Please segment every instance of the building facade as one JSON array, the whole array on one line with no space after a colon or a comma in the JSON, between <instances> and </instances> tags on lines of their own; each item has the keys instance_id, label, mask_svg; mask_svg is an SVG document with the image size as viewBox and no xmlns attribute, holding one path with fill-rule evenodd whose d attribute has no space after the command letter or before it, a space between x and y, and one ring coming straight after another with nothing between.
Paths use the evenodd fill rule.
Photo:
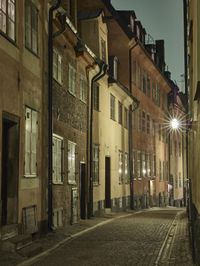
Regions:
<instances>
[{"instance_id":1,"label":"building facade","mask_svg":"<svg viewBox=\"0 0 200 266\"><path fill-rule=\"evenodd\" d=\"M47 33L43 25L47 21L46 4L44 1L16 1L0 1L0 59L0 66L1 70L0 77L1 84L0 111L0 175L1 193L0 224L1 238L4 239L22 233L35 233L46 223L47 213L47 207L45 203L45 185L47 174L47 145L46 141L47 137L47 126L46 121L47 117L46 104L46 85L45 72L47 59L46 54L46 48L44 45L47 40Z\"/></svg>"}]
</instances>

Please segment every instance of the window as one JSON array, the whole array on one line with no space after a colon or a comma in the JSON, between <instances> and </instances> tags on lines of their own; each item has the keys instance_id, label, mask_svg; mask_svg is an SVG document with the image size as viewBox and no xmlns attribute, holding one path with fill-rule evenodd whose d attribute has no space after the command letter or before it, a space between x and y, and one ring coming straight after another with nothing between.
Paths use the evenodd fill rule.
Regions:
<instances>
[{"instance_id":1,"label":"window","mask_svg":"<svg viewBox=\"0 0 200 266\"><path fill-rule=\"evenodd\" d=\"M133 151L133 178L135 179L137 175L137 151Z\"/></svg>"},{"instance_id":2,"label":"window","mask_svg":"<svg viewBox=\"0 0 200 266\"><path fill-rule=\"evenodd\" d=\"M120 102L118 102L118 120L119 124L123 125L122 124L122 103Z\"/></svg>"},{"instance_id":3,"label":"window","mask_svg":"<svg viewBox=\"0 0 200 266\"><path fill-rule=\"evenodd\" d=\"M119 151L119 158L118 167L119 177L119 181L121 184L123 177L123 155L122 151Z\"/></svg>"},{"instance_id":4,"label":"window","mask_svg":"<svg viewBox=\"0 0 200 266\"><path fill-rule=\"evenodd\" d=\"M150 98L151 90L151 85L150 78L151 77L147 76L147 94Z\"/></svg>"},{"instance_id":5,"label":"window","mask_svg":"<svg viewBox=\"0 0 200 266\"><path fill-rule=\"evenodd\" d=\"M33 53L38 54L38 11L37 9L31 0L26 0L25 3L25 44L26 48L30 49Z\"/></svg>"},{"instance_id":6,"label":"window","mask_svg":"<svg viewBox=\"0 0 200 266\"><path fill-rule=\"evenodd\" d=\"M62 227L63 225L63 208L55 208L57 209L53 209L53 227L55 228Z\"/></svg>"},{"instance_id":7,"label":"window","mask_svg":"<svg viewBox=\"0 0 200 266\"><path fill-rule=\"evenodd\" d=\"M143 91L146 95L147 88L146 84L147 86L146 79L147 81L147 76L145 71L143 71Z\"/></svg>"},{"instance_id":8,"label":"window","mask_svg":"<svg viewBox=\"0 0 200 266\"><path fill-rule=\"evenodd\" d=\"M53 137L53 183L56 184L62 184L63 182L63 173L64 155L64 145L63 138L54 134Z\"/></svg>"},{"instance_id":9,"label":"window","mask_svg":"<svg viewBox=\"0 0 200 266\"><path fill-rule=\"evenodd\" d=\"M75 148L76 144L70 141L68 141L68 180L69 184L74 184L76 183L75 176L76 172L75 174Z\"/></svg>"},{"instance_id":10,"label":"window","mask_svg":"<svg viewBox=\"0 0 200 266\"><path fill-rule=\"evenodd\" d=\"M142 131L145 132L146 130L146 115L144 111L142 111Z\"/></svg>"},{"instance_id":11,"label":"window","mask_svg":"<svg viewBox=\"0 0 200 266\"><path fill-rule=\"evenodd\" d=\"M159 169L160 181L164 180L163 179L162 174L162 164L160 159L159 161Z\"/></svg>"},{"instance_id":12,"label":"window","mask_svg":"<svg viewBox=\"0 0 200 266\"><path fill-rule=\"evenodd\" d=\"M147 113L147 133L150 134L150 117Z\"/></svg>"},{"instance_id":13,"label":"window","mask_svg":"<svg viewBox=\"0 0 200 266\"><path fill-rule=\"evenodd\" d=\"M179 141L178 145L179 149L179 158L181 155L181 143Z\"/></svg>"},{"instance_id":14,"label":"window","mask_svg":"<svg viewBox=\"0 0 200 266\"><path fill-rule=\"evenodd\" d=\"M101 39L101 59L106 63L107 62L106 57L106 43L104 39Z\"/></svg>"},{"instance_id":15,"label":"window","mask_svg":"<svg viewBox=\"0 0 200 266\"><path fill-rule=\"evenodd\" d=\"M181 173L179 171L179 186L181 189L182 186Z\"/></svg>"},{"instance_id":16,"label":"window","mask_svg":"<svg viewBox=\"0 0 200 266\"><path fill-rule=\"evenodd\" d=\"M141 176L141 153L139 152L137 152L137 177L140 178Z\"/></svg>"},{"instance_id":17,"label":"window","mask_svg":"<svg viewBox=\"0 0 200 266\"><path fill-rule=\"evenodd\" d=\"M35 111L27 107L26 106L25 121L25 176L36 176L37 174L37 140L38 124L37 119L38 113Z\"/></svg>"},{"instance_id":18,"label":"window","mask_svg":"<svg viewBox=\"0 0 200 266\"><path fill-rule=\"evenodd\" d=\"M125 178L126 182L128 182L129 174L129 159L128 161L129 157L128 159L128 153L125 153L124 156L124 164Z\"/></svg>"},{"instance_id":19,"label":"window","mask_svg":"<svg viewBox=\"0 0 200 266\"><path fill-rule=\"evenodd\" d=\"M75 89L76 91L76 71L74 67L70 64L68 66L68 88L69 92L75 96L76 92Z\"/></svg>"},{"instance_id":20,"label":"window","mask_svg":"<svg viewBox=\"0 0 200 266\"><path fill-rule=\"evenodd\" d=\"M53 78L58 82L61 84L62 82L62 58L60 54L55 50L53 50Z\"/></svg>"},{"instance_id":21,"label":"window","mask_svg":"<svg viewBox=\"0 0 200 266\"><path fill-rule=\"evenodd\" d=\"M177 190L178 186L178 178L179 177L175 176L175 187Z\"/></svg>"},{"instance_id":22,"label":"window","mask_svg":"<svg viewBox=\"0 0 200 266\"><path fill-rule=\"evenodd\" d=\"M95 144L93 146L93 181L95 184L99 184L99 145Z\"/></svg>"},{"instance_id":23,"label":"window","mask_svg":"<svg viewBox=\"0 0 200 266\"><path fill-rule=\"evenodd\" d=\"M97 111L99 111L99 84L98 83L94 83L93 92L93 108Z\"/></svg>"},{"instance_id":24,"label":"window","mask_svg":"<svg viewBox=\"0 0 200 266\"><path fill-rule=\"evenodd\" d=\"M126 108L124 108L124 127L127 128L128 128L128 121L129 123L128 116L128 109Z\"/></svg>"},{"instance_id":25,"label":"window","mask_svg":"<svg viewBox=\"0 0 200 266\"><path fill-rule=\"evenodd\" d=\"M84 102L85 103L86 103L87 97L87 84L83 75L81 75L80 78L80 85L79 83L80 89L80 100Z\"/></svg>"},{"instance_id":26,"label":"window","mask_svg":"<svg viewBox=\"0 0 200 266\"><path fill-rule=\"evenodd\" d=\"M114 57L113 64L113 77L116 81L118 77L118 58L116 57Z\"/></svg>"},{"instance_id":27,"label":"window","mask_svg":"<svg viewBox=\"0 0 200 266\"><path fill-rule=\"evenodd\" d=\"M136 83L136 75L137 67L136 62L137 61L133 60L132 65L132 71L133 79L132 80L135 85Z\"/></svg>"},{"instance_id":28,"label":"window","mask_svg":"<svg viewBox=\"0 0 200 266\"><path fill-rule=\"evenodd\" d=\"M151 171L150 158L150 154L146 154L146 175L149 177L151 175Z\"/></svg>"},{"instance_id":29,"label":"window","mask_svg":"<svg viewBox=\"0 0 200 266\"><path fill-rule=\"evenodd\" d=\"M153 168L152 166L153 170L153 175L156 176L157 174L157 170L156 159L156 155L153 155Z\"/></svg>"},{"instance_id":30,"label":"window","mask_svg":"<svg viewBox=\"0 0 200 266\"><path fill-rule=\"evenodd\" d=\"M141 162L142 172L142 176L145 177L147 172L146 171L146 165L145 154L143 153L141 153Z\"/></svg>"},{"instance_id":31,"label":"window","mask_svg":"<svg viewBox=\"0 0 200 266\"><path fill-rule=\"evenodd\" d=\"M152 99L155 103L156 101L156 86L154 82L152 85Z\"/></svg>"},{"instance_id":32,"label":"window","mask_svg":"<svg viewBox=\"0 0 200 266\"><path fill-rule=\"evenodd\" d=\"M137 111L139 112L138 127L139 131L143 130L142 129L142 111L141 110Z\"/></svg>"},{"instance_id":33,"label":"window","mask_svg":"<svg viewBox=\"0 0 200 266\"><path fill-rule=\"evenodd\" d=\"M16 13L15 8L16 10L16 4L15 0L0 0L0 31L2 32L8 37L12 40L15 41L15 29L16 17Z\"/></svg>"},{"instance_id":34,"label":"window","mask_svg":"<svg viewBox=\"0 0 200 266\"><path fill-rule=\"evenodd\" d=\"M115 120L115 98L111 93L110 95L110 118L114 120Z\"/></svg>"}]
</instances>

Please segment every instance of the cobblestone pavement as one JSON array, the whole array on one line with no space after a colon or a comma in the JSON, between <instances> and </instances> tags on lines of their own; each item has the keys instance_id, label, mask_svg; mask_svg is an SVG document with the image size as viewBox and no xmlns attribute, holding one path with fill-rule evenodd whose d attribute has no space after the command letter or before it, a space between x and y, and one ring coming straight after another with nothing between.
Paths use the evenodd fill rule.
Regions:
<instances>
[{"instance_id":1,"label":"cobblestone pavement","mask_svg":"<svg viewBox=\"0 0 200 266\"><path fill-rule=\"evenodd\" d=\"M21 256L13 250L7 251L0 250L0 266L28 266L32 265L39 266L63 266L94 266L98 265L105 266L131 265L135 266L146 265L187 266L193 266L189 246L186 215L183 209L169 208L162 209L156 208L147 210L138 212L117 213L113 213L100 217L88 220L83 220L76 224L65 228L65 229L48 234L36 241L43 246L43 252L37 256L30 259ZM181 214L176 217L176 213Z\"/></svg>"},{"instance_id":2,"label":"cobblestone pavement","mask_svg":"<svg viewBox=\"0 0 200 266\"><path fill-rule=\"evenodd\" d=\"M168 265L182 265L193 266L188 243L186 221L182 214L177 217L175 216L181 209L171 208L165 209L155 209L148 211L142 212L125 217L113 220L84 234L69 240L57 249L51 252L37 261L25 265L46 266L64 266L68 265L73 266L110 266L131 265L135 266Z\"/></svg>"}]
</instances>

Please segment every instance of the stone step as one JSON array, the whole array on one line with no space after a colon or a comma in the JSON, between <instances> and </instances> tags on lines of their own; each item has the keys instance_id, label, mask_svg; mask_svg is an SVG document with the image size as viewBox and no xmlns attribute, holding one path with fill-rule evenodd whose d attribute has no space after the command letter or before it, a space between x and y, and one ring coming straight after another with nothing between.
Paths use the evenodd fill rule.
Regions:
<instances>
[{"instance_id":1,"label":"stone step","mask_svg":"<svg viewBox=\"0 0 200 266\"><path fill-rule=\"evenodd\" d=\"M27 234L28 235L24 234L26 235L19 235L14 237L8 240L15 246L15 248L16 250L20 249L31 244L32 242L32 236Z\"/></svg>"},{"instance_id":2,"label":"stone step","mask_svg":"<svg viewBox=\"0 0 200 266\"><path fill-rule=\"evenodd\" d=\"M31 243L31 244L27 246L17 250L18 253L23 256L26 257L30 258L31 257L35 256L43 251L43 249L41 245L42 244L36 243L32 242L34 243Z\"/></svg>"},{"instance_id":3,"label":"stone step","mask_svg":"<svg viewBox=\"0 0 200 266\"><path fill-rule=\"evenodd\" d=\"M1 231L1 238L2 240L6 240L9 239L18 235L18 224L10 224L12 225L8 225L2 226Z\"/></svg>"}]
</instances>

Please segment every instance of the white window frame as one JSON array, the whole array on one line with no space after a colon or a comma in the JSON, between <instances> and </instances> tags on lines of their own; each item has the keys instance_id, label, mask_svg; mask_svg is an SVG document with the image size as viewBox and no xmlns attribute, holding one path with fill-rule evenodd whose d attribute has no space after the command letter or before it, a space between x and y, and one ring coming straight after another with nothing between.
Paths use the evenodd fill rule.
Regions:
<instances>
[{"instance_id":1,"label":"white window frame","mask_svg":"<svg viewBox=\"0 0 200 266\"><path fill-rule=\"evenodd\" d=\"M59 136L60 135L53 134L53 180L53 184L63 184L64 166L64 142L63 137ZM59 147L60 145L60 149Z\"/></svg>"},{"instance_id":2,"label":"white window frame","mask_svg":"<svg viewBox=\"0 0 200 266\"><path fill-rule=\"evenodd\" d=\"M72 66L73 65L69 63L68 66L68 90L71 94L75 96L76 94L76 69Z\"/></svg>"},{"instance_id":3,"label":"white window frame","mask_svg":"<svg viewBox=\"0 0 200 266\"><path fill-rule=\"evenodd\" d=\"M76 184L76 151L75 153L76 147L76 143L73 142L68 140L68 183L71 184Z\"/></svg>"},{"instance_id":4,"label":"white window frame","mask_svg":"<svg viewBox=\"0 0 200 266\"><path fill-rule=\"evenodd\" d=\"M62 84L62 55L55 49L53 49L53 78L60 84Z\"/></svg>"},{"instance_id":5,"label":"white window frame","mask_svg":"<svg viewBox=\"0 0 200 266\"><path fill-rule=\"evenodd\" d=\"M27 177L36 177L37 175L37 152L38 132L38 112L28 107L25 107L25 151L24 170L24 176Z\"/></svg>"},{"instance_id":6,"label":"white window frame","mask_svg":"<svg viewBox=\"0 0 200 266\"><path fill-rule=\"evenodd\" d=\"M80 100L85 103L86 103L87 99L87 83L84 76L82 75L80 75L79 83L80 93Z\"/></svg>"}]
</instances>

